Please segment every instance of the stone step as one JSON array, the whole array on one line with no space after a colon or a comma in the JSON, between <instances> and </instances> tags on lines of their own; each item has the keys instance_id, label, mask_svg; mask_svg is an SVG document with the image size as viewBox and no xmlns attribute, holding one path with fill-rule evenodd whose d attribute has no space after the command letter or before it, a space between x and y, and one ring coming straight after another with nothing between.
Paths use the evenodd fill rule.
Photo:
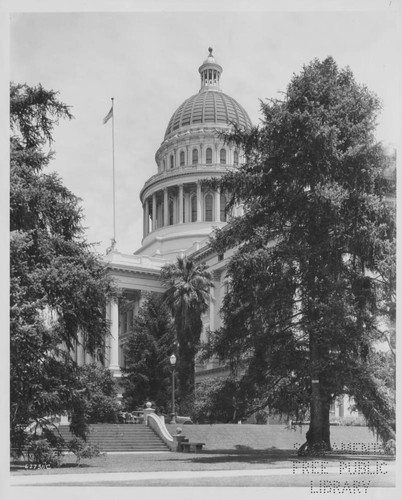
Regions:
<instances>
[{"instance_id":1,"label":"stone step","mask_svg":"<svg viewBox=\"0 0 402 500\"><path fill-rule=\"evenodd\" d=\"M90 426L90 432L87 439L89 443L98 446L102 452L112 451L168 451L169 449L163 441L156 435L152 429L140 424L94 424ZM59 434L67 441L75 437L69 430L69 425L59 426Z\"/></svg>"}]
</instances>

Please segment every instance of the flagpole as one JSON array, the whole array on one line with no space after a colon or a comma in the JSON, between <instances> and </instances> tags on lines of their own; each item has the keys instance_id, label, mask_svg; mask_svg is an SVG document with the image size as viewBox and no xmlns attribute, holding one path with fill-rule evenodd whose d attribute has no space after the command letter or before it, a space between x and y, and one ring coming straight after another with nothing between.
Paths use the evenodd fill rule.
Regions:
<instances>
[{"instance_id":1,"label":"flagpole","mask_svg":"<svg viewBox=\"0 0 402 500\"><path fill-rule=\"evenodd\" d=\"M114 104L114 99L113 97L111 98L112 104L112 152L113 174L113 240L112 245L114 246L116 243L116 229L115 208L115 157L114 136L114 108L113 110Z\"/></svg>"}]
</instances>

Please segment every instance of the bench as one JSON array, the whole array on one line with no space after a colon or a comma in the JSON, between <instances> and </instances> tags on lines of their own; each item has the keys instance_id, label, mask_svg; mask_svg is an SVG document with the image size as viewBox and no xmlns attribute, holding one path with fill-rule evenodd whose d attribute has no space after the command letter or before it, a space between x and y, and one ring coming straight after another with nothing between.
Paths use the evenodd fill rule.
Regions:
<instances>
[{"instance_id":1,"label":"bench","mask_svg":"<svg viewBox=\"0 0 402 500\"><path fill-rule=\"evenodd\" d=\"M181 442L180 445L183 452L191 452L191 451L195 452L202 451L202 447L206 444L205 443L191 442Z\"/></svg>"}]
</instances>

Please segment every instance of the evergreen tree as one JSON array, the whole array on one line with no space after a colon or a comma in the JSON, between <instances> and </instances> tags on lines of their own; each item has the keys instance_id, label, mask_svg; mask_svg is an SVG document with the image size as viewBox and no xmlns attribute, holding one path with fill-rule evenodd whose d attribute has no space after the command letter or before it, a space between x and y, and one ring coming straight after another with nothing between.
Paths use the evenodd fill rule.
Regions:
<instances>
[{"instance_id":1,"label":"evergreen tree","mask_svg":"<svg viewBox=\"0 0 402 500\"><path fill-rule=\"evenodd\" d=\"M179 257L176 263L166 265L162 270L161 276L162 282L167 289L165 293L165 299L172 312L175 324L178 344L178 354L177 367L179 383L179 391L181 403L181 411L190 411L194 396L195 366L195 357L198 350L203 326L201 316L208 310L210 289L213 285L210 273L204 265L196 265L191 259Z\"/></svg>"},{"instance_id":2,"label":"evergreen tree","mask_svg":"<svg viewBox=\"0 0 402 500\"><path fill-rule=\"evenodd\" d=\"M246 151L243 165L209 184L231 194L230 206L243 202L246 212L214 235L213 246L220 253L232 247L237 249L228 264L227 275L230 287L223 306L224 327L217 332L210 351L229 361L233 371L240 377L244 392L272 410L299 418L309 412L310 425L305 446L307 452L318 447L330 448L329 408L336 396L346 393L351 395L371 426L386 440L394 435L394 408L392 387L384 385L384 374L379 365L378 344L385 340L387 323L394 316L395 272L395 226L394 209L388 198L393 188L383 171L389 166L383 149L374 136L376 116L381 103L367 88L357 84L350 69L339 69L332 57L321 61L315 60L293 77L282 100L272 100L261 104L262 122L249 133L235 128L225 139Z\"/></svg>"},{"instance_id":3,"label":"evergreen tree","mask_svg":"<svg viewBox=\"0 0 402 500\"><path fill-rule=\"evenodd\" d=\"M147 401L151 401L159 408L167 409L170 402L171 382L169 357L175 349L175 335L174 326L170 312L164 302L161 294L150 294L144 303L130 328L124 350L126 365L124 370L125 376L122 381L125 388L124 397L127 407L133 409L144 405Z\"/></svg>"},{"instance_id":4,"label":"evergreen tree","mask_svg":"<svg viewBox=\"0 0 402 500\"><path fill-rule=\"evenodd\" d=\"M115 292L106 270L83 237L82 214L78 199L63 184L57 174L43 172L55 154L51 150L53 128L61 118L72 118L69 108L58 100L56 92L46 90L40 85L33 87L11 84L10 93L11 156L10 179L10 294L11 425L12 437L17 436L20 425L68 410L82 408L81 390L77 381L79 377L78 368L72 360L69 351L78 345L80 335L88 352L101 359L109 329L104 313L107 298L114 296Z\"/></svg>"}]
</instances>

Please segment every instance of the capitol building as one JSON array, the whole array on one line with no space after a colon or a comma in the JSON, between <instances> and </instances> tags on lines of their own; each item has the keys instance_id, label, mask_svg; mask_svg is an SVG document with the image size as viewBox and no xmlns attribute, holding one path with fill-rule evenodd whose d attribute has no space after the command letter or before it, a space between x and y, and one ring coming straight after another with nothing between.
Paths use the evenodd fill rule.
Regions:
<instances>
[{"instance_id":1,"label":"capitol building","mask_svg":"<svg viewBox=\"0 0 402 500\"><path fill-rule=\"evenodd\" d=\"M226 208L226 193L210 189L202 181L222 176L242 163L243 151L234 146L226 144L220 133L230 130L234 124L248 131L252 126L248 113L236 100L222 91L221 84L222 66L217 63L209 47L209 55L198 69L200 77L200 87L197 93L183 101L169 119L162 142L155 155L156 164L155 173L145 183L139 194L143 210L143 231L142 246L132 254L122 254L113 246L103 259L120 292L120 299L107 304L106 313L111 325L111 335L108 340L105 364L111 371L118 382L125 364L124 348L133 320L149 292L163 293L165 289L160 282L160 271L163 266L176 261L178 256L188 256L198 264L206 264L213 277L208 310L202 317L203 325L201 341L206 341L206 331L218 329L221 325L220 311L226 290L225 271L228 258L233 254L233 249L219 255L211 249L209 238L214 229L224 227L232 216L243 215L243 206L236 206L229 214ZM206 377L227 376L228 368L216 359L211 359L207 362L196 364L196 381ZM331 405L331 416L340 417L356 414L351 408L352 402L346 395ZM80 365L94 361L81 343L77 342L74 356Z\"/></svg>"},{"instance_id":2,"label":"capitol building","mask_svg":"<svg viewBox=\"0 0 402 500\"><path fill-rule=\"evenodd\" d=\"M221 320L219 313L225 291L225 262L230 253L216 255L209 246L209 236L215 228L222 228L227 222L231 215L241 215L242 207L238 205L230 215L226 209L226 196L224 192L214 191L201 184L204 180L221 176L242 162L242 151L233 146L225 144L219 133L229 130L234 123L245 129L250 129L252 124L246 111L236 100L222 91L221 86L222 66L216 61L211 47L209 54L199 68L200 87L197 93L183 101L169 119L163 140L155 155L155 173L145 183L139 194L143 209L143 231L142 246L132 254L122 254L115 248L108 252L104 260L121 294L121 299L107 304L107 315L112 328L105 362L116 378L122 377L121 369L125 366L124 347L130 326L148 292L164 292L160 279L160 270L167 263L175 262L178 256L190 257L198 263L206 263L212 275L214 286L211 290L209 307L203 318L204 329L201 340L205 339L205 333L208 328L213 330L219 327ZM197 365L197 378L226 371L216 359L202 365ZM92 357L78 344L75 356L79 364L90 362Z\"/></svg>"}]
</instances>

